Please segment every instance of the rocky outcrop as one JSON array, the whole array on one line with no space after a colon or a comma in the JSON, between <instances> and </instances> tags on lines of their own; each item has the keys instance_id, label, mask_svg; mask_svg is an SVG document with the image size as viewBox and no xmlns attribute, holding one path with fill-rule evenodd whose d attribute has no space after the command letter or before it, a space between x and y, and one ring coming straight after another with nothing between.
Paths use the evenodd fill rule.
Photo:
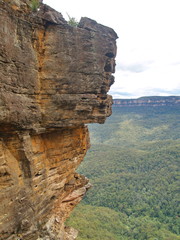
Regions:
<instances>
[{"instance_id":1,"label":"rocky outcrop","mask_svg":"<svg viewBox=\"0 0 180 240\"><path fill-rule=\"evenodd\" d=\"M76 204L80 201L90 185L85 177L76 173L75 170L83 159L89 146L89 137L86 123L103 123L111 113L112 98L106 94L114 80L113 74L115 70L116 42L117 35L112 29L99 24L93 20L86 18L82 18L78 27L70 27L61 15L47 5L41 4L39 11L31 12L30 1L16 0L0 0L0 28L0 155L0 240L6 240L22 239L26 240L47 239L58 240L75 239L77 232L64 226L64 222Z\"/></svg>"},{"instance_id":2,"label":"rocky outcrop","mask_svg":"<svg viewBox=\"0 0 180 240\"><path fill-rule=\"evenodd\" d=\"M151 97L143 97L136 99L114 99L113 102L114 102L114 106L119 107L126 107L143 106L154 106L152 107L159 106L175 106L180 105L180 97L178 96L170 96L166 97L160 96L155 96Z\"/></svg>"}]
</instances>

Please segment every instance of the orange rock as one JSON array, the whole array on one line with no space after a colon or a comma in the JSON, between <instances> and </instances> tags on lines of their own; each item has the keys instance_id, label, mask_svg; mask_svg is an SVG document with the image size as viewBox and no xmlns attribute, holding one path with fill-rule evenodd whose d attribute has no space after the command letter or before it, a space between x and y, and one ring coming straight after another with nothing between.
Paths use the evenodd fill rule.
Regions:
<instances>
[{"instance_id":1,"label":"orange rock","mask_svg":"<svg viewBox=\"0 0 180 240\"><path fill-rule=\"evenodd\" d=\"M83 17L78 27L72 27L63 19L62 15L46 5L41 4L40 10L32 14L27 1L13 0L17 7L12 7L12 1L0 0L0 6L0 35L0 132L1 136L0 143L0 240L6 240L20 239L27 240L46 239L67 240L74 239L77 232L70 228L65 228L64 223L72 210L79 202L90 186L86 178L76 173L76 169L83 159L89 146L89 139L88 130L85 124L94 122L103 123L111 113L112 98L106 94L114 80L112 75L114 71L116 50L116 40L117 36L114 30L99 24L93 20Z\"/></svg>"}]
</instances>

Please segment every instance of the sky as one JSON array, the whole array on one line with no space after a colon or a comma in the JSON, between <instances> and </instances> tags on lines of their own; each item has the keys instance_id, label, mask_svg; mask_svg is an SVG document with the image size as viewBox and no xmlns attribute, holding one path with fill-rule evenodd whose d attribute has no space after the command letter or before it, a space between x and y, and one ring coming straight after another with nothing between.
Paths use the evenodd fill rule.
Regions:
<instances>
[{"instance_id":1,"label":"sky","mask_svg":"<svg viewBox=\"0 0 180 240\"><path fill-rule=\"evenodd\" d=\"M79 21L81 17L88 17L93 19L102 24L112 28L116 31L119 37L117 41L117 49L115 81L109 93L115 98L135 98L145 96L166 96L175 95L180 96L180 9L180 0L93 0L87 1L83 0L44 0L43 2L49 5L63 14L64 18L68 19L67 13L72 17Z\"/></svg>"}]
</instances>

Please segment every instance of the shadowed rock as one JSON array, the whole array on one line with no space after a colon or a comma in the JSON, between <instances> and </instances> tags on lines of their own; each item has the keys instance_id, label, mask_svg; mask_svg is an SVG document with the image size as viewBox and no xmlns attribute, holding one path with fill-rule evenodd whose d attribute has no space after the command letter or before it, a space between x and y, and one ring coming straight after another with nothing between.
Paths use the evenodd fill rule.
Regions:
<instances>
[{"instance_id":1,"label":"shadowed rock","mask_svg":"<svg viewBox=\"0 0 180 240\"><path fill-rule=\"evenodd\" d=\"M69 26L60 13L46 5L41 4L39 10L32 12L30 6L30 1L8 1L0 0L0 19L1 23L0 30L0 132L0 199L1 203L0 210L0 240L18 238L23 240L34 239L74 239L77 233L74 229L64 228L64 222L74 207L82 198L89 186L87 178L76 173L75 170L83 159L89 146L89 137L86 123L103 123L111 113L112 98L106 94L114 80L113 74L115 70L116 43L117 35L112 29L99 24L93 20L86 18L82 18L77 28Z\"/></svg>"}]
</instances>

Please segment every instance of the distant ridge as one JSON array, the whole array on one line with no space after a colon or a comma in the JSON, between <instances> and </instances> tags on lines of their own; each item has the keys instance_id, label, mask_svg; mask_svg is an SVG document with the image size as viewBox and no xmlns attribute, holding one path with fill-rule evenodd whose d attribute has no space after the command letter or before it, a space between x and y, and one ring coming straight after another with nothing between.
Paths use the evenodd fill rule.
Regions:
<instances>
[{"instance_id":1,"label":"distant ridge","mask_svg":"<svg viewBox=\"0 0 180 240\"><path fill-rule=\"evenodd\" d=\"M115 99L113 100L114 106L121 107L126 106L130 107L137 106L180 106L180 96L145 96L146 97L142 97L135 99Z\"/></svg>"}]
</instances>

